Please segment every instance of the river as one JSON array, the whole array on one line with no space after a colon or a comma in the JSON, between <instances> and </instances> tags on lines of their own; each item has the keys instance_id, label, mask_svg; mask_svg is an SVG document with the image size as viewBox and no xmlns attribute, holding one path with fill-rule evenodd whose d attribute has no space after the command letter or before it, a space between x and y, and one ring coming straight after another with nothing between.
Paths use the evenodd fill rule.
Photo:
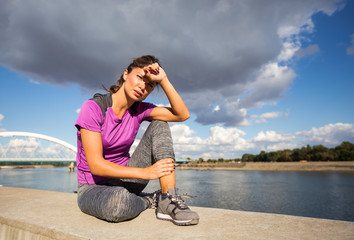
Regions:
<instances>
[{"instance_id":1,"label":"river","mask_svg":"<svg viewBox=\"0 0 354 240\"><path fill-rule=\"evenodd\" d=\"M354 221L354 172L332 172L272 171L220 171L176 170L177 185L181 194L185 192L196 197L192 199L187 199L188 205L195 206L247 211L272 213L350 221ZM72 192L76 190L76 173L69 173L67 168L34 168L30 169L0 169L0 185L11 187L18 187L67 192ZM159 188L159 181L155 180L150 182L144 191L149 192L154 191Z\"/></svg>"}]
</instances>

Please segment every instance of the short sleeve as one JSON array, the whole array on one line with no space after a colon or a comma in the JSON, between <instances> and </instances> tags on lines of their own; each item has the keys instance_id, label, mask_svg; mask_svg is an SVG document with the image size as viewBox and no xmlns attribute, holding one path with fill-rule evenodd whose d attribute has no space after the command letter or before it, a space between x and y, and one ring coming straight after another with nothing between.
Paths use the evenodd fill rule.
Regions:
<instances>
[{"instance_id":1,"label":"short sleeve","mask_svg":"<svg viewBox=\"0 0 354 240\"><path fill-rule=\"evenodd\" d=\"M77 120L75 124L76 127L79 131L81 127L82 128L92 131L99 132L101 132L101 127L103 123L103 120L102 111L99 106L95 102L91 100L86 100L83 104L80 110L80 112Z\"/></svg>"},{"instance_id":2,"label":"short sleeve","mask_svg":"<svg viewBox=\"0 0 354 240\"><path fill-rule=\"evenodd\" d=\"M148 120L149 117L151 112L156 106L156 105L146 102L138 102L137 101L136 110L138 113L140 122Z\"/></svg>"}]
</instances>

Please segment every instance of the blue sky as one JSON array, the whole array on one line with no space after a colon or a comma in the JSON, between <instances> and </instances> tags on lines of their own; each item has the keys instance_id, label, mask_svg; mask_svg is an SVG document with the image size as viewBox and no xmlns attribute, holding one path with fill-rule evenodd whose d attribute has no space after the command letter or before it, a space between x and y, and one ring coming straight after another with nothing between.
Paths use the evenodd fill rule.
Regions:
<instances>
[{"instance_id":1,"label":"blue sky","mask_svg":"<svg viewBox=\"0 0 354 240\"><path fill-rule=\"evenodd\" d=\"M258 153L262 150L271 151L317 144L333 147L344 141L354 141L354 1L269 1L265 6L261 0L242 4L235 1L201 1L176 2L154 1L141 3L136 1L106 1L99 3L95 1L76 2L66 1L48 1L38 9L39 1L32 0L27 2L5 1L0 2L0 82L0 131L21 131L38 133L56 137L76 146L76 138L74 124L82 103L96 92L102 92L100 84L113 85L119 75L132 58L148 53L158 56L170 79L185 100L192 115L185 123L171 124L177 157L231 158L240 157L245 153ZM168 104L160 89L146 100L157 104Z\"/></svg>"}]
</instances>

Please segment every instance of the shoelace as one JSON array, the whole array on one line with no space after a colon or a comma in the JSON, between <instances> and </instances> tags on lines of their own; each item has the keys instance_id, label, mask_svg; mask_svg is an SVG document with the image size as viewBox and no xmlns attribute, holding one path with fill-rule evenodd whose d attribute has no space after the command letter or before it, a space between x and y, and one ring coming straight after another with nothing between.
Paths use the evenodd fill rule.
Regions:
<instances>
[{"instance_id":1,"label":"shoelace","mask_svg":"<svg viewBox=\"0 0 354 240\"><path fill-rule=\"evenodd\" d=\"M188 207L185 202L182 198L184 197L185 198L194 198L194 196L189 195L185 193L184 194L178 195L170 195L170 198L171 202L175 204L177 208L184 210L182 209L188 209Z\"/></svg>"},{"instance_id":2,"label":"shoelace","mask_svg":"<svg viewBox=\"0 0 354 240\"><path fill-rule=\"evenodd\" d=\"M161 195L161 190L157 190L157 191L150 193L142 192L138 195L145 198L149 198L151 200L147 200L149 201L151 206L149 207L155 209L157 206L157 200L160 193Z\"/></svg>"}]
</instances>

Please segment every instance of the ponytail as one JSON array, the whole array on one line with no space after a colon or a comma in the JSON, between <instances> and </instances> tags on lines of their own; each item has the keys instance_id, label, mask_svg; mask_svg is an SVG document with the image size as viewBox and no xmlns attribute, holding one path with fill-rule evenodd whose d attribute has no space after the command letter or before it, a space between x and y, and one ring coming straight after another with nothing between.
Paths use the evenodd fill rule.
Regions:
<instances>
[{"instance_id":1,"label":"ponytail","mask_svg":"<svg viewBox=\"0 0 354 240\"><path fill-rule=\"evenodd\" d=\"M122 86L124 82L123 75L121 75L120 79L117 81L118 85L111 85L109 89L108 89L103 85L102 84L103 89L112 94L116 93L121 87Z\"/></svg>"}]
</instances>

